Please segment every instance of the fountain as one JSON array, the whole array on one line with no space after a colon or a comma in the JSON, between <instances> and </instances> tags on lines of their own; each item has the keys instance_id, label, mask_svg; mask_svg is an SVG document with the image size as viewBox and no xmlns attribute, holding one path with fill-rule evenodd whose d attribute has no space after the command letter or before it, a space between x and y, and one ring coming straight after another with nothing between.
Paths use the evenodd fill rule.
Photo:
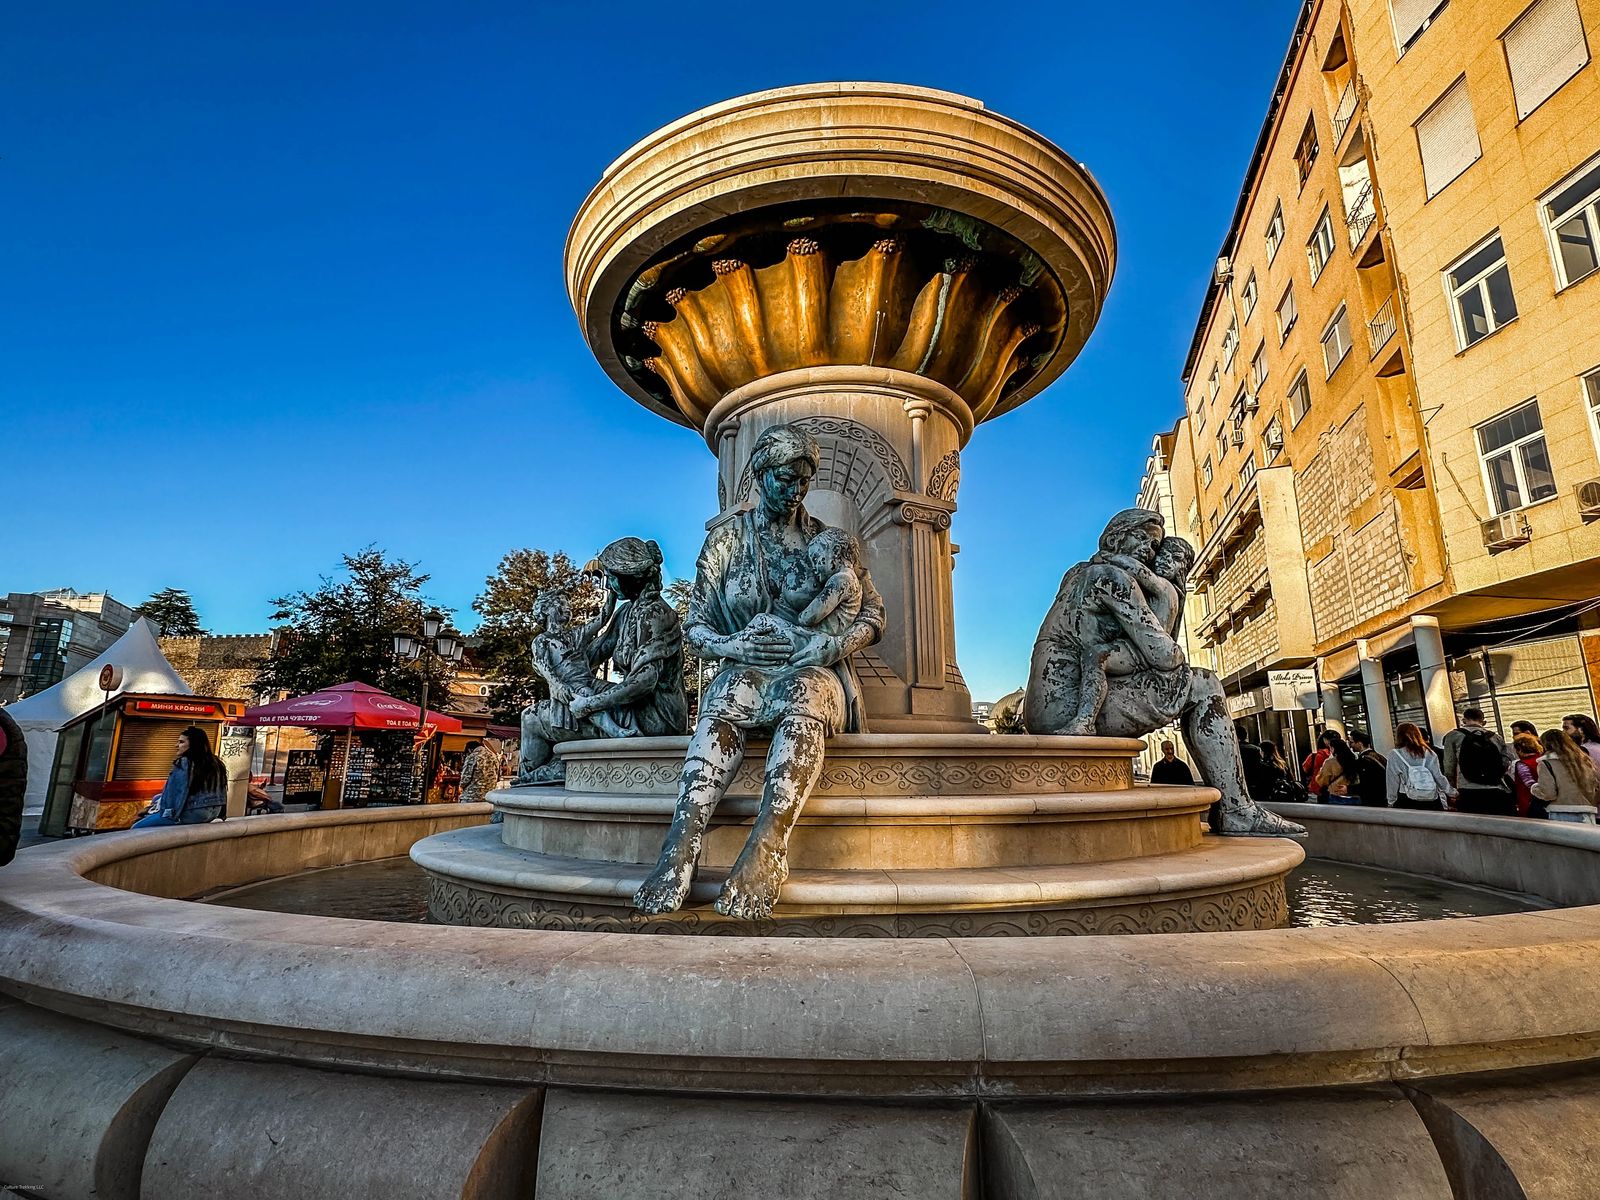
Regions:
<instances>
[{"instance_id":1,"label":"fountain","mask_svg":"<svg viewBox=\"0 0 1600 1200\"><path fill-rule=\"evenodd\" d=\"M974 734L954 650L949 588L960 451L981 421L1022 403L1063 371L1094 325L1115 257L1105 200L1084 171L1044 139L964 98L908 87L842 83L744 96L669 125L618 160L583 207L568 247L569 286L591 347L616 383L660 415L695 426L719 456L722 527L746 505L745 465L763 433L798 425L818 446L812 510L859 539L887 619L858 667L869 732L834 736L790 845L794 870L770 916L734 920L706 907L757 811L758 754L734 776L703 845L703 875L681 908L641 915L630 904L670 821L685 739L638 737L565 743L561 786L507 790L488 804L284 815L75 840L25 851L0 880L0 1182L46 1197L308 1196L573 1200L622 1196L915 1197L1528 1197L1588 1195L1588 1131L1600 1114L1600 1014L1590 996L1600 957L1600 830L1504 818L1288 805L1318 856L1542 896L1549 910L1403 925L1282 930L1282 876L1302 855L1292 841L1203 836L1211 790L1134 787L1126 737ZM433 909L455 925L406 925L194 903L245 884L410 854L431 873Z\"/></svg>"}]
</instances>

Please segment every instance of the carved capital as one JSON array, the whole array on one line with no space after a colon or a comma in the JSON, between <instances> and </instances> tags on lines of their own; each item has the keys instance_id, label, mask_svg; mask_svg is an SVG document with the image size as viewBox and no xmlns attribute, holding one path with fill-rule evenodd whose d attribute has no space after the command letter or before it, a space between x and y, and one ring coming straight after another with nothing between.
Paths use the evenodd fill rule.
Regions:
<instances>
[{"instance_id":1,"label":"carved capital","mask_svg":"<svg viewBox=\"0 0 1600 1200\"><path fill-rule=\"evenodd\" d=\"M951 526L951 515L949 511L928 505L902 501L892 518L895 523L908 526L919 524L926 524L938 530L948 530Z\"/></svg>"}]
</instances>

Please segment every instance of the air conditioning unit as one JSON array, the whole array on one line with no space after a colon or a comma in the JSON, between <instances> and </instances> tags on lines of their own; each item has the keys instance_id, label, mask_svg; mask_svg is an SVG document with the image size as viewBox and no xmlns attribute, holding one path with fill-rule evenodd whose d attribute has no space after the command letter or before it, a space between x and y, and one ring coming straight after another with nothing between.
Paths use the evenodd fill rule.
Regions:
<instances>
[{"instance_id":1,"label":"air conditioning unit","mask_svg":"<svg viewBox=\"0 0 1600 1200\"><path fill-rule=\"evenodd\" d=\"M1531 529L1526 519L1521 513L1513 512L1494 517L1482 522L1481 529L1484 546L1492 552L1513 548L1525 544L1531 540Z\"/></svg>"},{"instance_id":2,"label":"air conditioning unit","mask_svg":"<svg viewBox=\"0 0 1600 1200\"><path fill-rule=\"evenodd\" d=\"M1260 407L1260 402L1258 396L1251 394L1247 394L1244 401L1244 409L1246 413L1253 413L1258 411Z\"/></svg>"},{"instance_id":3,"label":"air conditioning unit","mask_svg":"<svg viewBox=\"0 0 1600 1200\"><path fill-rule=\"evenodd\" d=\"M1284 445L1284 437L1280 429L1274 428L1269 430L1264 439L1266 448L1270 451L1275 452L1282 450Z\"/></svg>"},{"instance_id":4,"label":"air conditioning unit","mask_svg":"<svg viewBox=\"0 0 1600 1200\"><path fill-rule=\"evenodd\" d=\"M1578 484L1575 489L1581 518L1586 521L1600 519L1600 479L1591 479Z\"/></svg>"},{"instance_id":5,"label":"air conditioning unit","mask_svg":"<svg viewBox=\"0 0 1600 1200\"><path fill-rule=\"evenodd\" d=\"M1245 440L1245 435L1243 430L1239 428L1235 428L1231 436L1232 444L1236 447L1243 447Z\"/></svg>"},{"instance_id":6,"label":"air conditioning unit","mask_svg":"<svg viewBox=\"0 0 1600 1200\"><path fill-rule=\"evenodd\" d=\"M1233 266L1231 260L1226 256L1220 256L1216 261L1214 269L1214 280L1220 286L1231 280L1233 273Z\"/></svg>"}]
</instances>

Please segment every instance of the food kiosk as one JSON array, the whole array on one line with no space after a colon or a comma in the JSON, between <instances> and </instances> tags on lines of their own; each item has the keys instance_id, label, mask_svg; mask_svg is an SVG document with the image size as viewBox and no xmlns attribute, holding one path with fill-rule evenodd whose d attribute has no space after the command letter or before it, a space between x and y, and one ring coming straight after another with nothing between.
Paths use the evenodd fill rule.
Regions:
<instances>
[{"instance_id":1,"label":"food kiosk","mask_svg":"<svg viewBox=\"0 0 1600 1200\"><path fill-rule=\"evenodd\" d=\"M247 707L241 700L184 695L125 692L68 722L60 731L39 831L50 837L128 828L160 792L176 756L176 738L187 726L197 726L208 734L214 752L223 753L223 732Z\"/></svg>"}]
</instances>

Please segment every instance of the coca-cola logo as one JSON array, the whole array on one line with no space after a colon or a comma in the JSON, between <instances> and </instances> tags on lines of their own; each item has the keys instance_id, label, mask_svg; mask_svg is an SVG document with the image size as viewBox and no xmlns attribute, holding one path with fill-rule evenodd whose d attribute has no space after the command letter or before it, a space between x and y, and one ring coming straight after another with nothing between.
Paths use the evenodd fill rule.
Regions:
<instances>
[{"instance_id":1,"label":"coca-cola logo","mask_svg":"<svg viewBox=\"0 0 1600 1200\"><path fill-rule=\"evenodd\" d=\"M291 702L290 708L330 707L338 703L337 699L327 698L307 698Z\"/></svg>"},{"instance_id":2,"label":"coca-cola logo","mask_svg":"<svg viewBox=\"0 0 1600 1200\"><path fill-rule=\"evenodd\" d=\"M381 709L385 710L406 712L410 710L410 706L404 703L389 701L373 701L371 705L374 709Z\"/></svg>"}]
</instances>

